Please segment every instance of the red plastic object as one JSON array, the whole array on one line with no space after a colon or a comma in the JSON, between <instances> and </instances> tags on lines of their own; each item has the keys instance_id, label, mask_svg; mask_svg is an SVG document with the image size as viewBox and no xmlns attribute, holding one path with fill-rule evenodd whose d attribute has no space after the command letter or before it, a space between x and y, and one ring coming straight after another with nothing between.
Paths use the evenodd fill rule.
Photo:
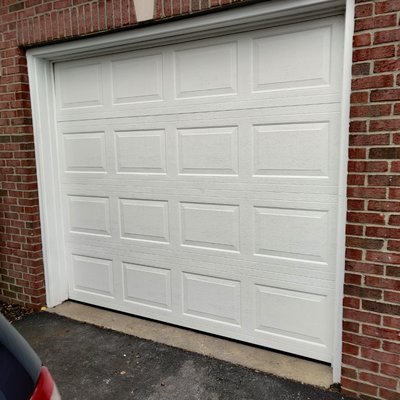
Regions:
<instances>
[{"instance_id":1,"label":"red plastic object","mask_svg":"<svg viewBox=\"0 0 400 400\"><path fill-rule=\"evenodd\" d=\"M30 400L61 400L58 390L52 377L50 373L46 367L42 367L36 387Z\"/></svg>"}]
</instances>

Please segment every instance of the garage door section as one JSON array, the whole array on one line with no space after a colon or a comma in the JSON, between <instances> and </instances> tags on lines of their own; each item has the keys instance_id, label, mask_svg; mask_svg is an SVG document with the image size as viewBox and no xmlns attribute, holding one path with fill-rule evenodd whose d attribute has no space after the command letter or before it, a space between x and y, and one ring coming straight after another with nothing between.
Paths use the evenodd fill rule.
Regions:
<instances>
[{"instance_id":1,"label":"garage door section","mask_svg":"<svg viewBox=\"0 0 400 400\"><path fill-rule=\"evenodd\" d=\"M73 299L257 344L325 361L331 362L335 286L341 72L343 40L343 21L340 16L302 23L55 64L58 157L60 166L59 187L64 202L62 219L69 276L69 297Z\"/></svg>"}]
</instances>

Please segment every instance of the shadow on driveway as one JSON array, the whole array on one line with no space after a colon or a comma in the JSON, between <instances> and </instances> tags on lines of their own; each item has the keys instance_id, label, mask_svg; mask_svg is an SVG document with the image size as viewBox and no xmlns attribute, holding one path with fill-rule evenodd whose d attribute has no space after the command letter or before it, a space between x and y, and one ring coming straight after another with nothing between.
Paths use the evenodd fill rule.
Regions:
<instances>
[{"instance_id":1,"label":"shadow on driveway","mask_svg":"<svg viewBox=\"0 0 400 400\"><path fill-rule=\"evenodd\" d=\"M15 323L16 327L34 348L55 379L64 400L98 400L102 399L123 400L127 399L144 400L309 400L341 400L347 397L310 386L247 369L243 367L182 350L68 319L55 314L43 312L39 314L31 315Z\"/></svg>"}]
</instances>

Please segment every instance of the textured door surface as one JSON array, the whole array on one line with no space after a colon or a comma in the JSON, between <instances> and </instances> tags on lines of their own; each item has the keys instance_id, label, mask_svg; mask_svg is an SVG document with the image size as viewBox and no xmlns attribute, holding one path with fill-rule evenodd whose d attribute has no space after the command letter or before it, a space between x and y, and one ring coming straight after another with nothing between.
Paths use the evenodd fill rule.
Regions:
<instances>
[{"instance_id":1,"label":"textured door surface","mask_svg":"<svg viewBox=\"0 0 400 400\"><path fill-rule=\"evenodd\" d=\"M59 187L64 202L62 220L69 273L69 298L331 362L334 313L337 227L338 180L343 21L340 16L272 28L55 64L58 157L60 168Z\"/></svg>"}]
</instances>

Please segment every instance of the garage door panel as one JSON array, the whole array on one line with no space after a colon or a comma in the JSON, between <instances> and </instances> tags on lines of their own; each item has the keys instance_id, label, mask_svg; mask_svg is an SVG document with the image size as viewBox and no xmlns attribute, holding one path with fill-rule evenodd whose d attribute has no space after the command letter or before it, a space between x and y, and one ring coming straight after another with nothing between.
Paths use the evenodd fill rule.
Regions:
<instances>
[{"instance_id":1,"label":"garage door panel","mask_svg":"<svg viewBox=\"0 0 400 400\"><path fill-rule=\"evenodd\" d=\"M165 130L131 130L129 131L115 131L115 161L117 173L159 174L167 174L166 158L166 135Z\"/></svg>"},{"instance_id":2,"label":"garage door panel","mask_svg":"<svg viewBox=\"0 0 400 400\"><path fill-rule=\"evenodd\" d=\"M215 127L207 127L178 129L179 173L186 175L238 175L238 167L239 163L238 156L238 126L217 126Z\"/></svg>"},{"instance_id":3,"label":"garage door panel","mask_svg":"<svg viewBox=\"0 0 400 400\"><path fill-rule=\"evenodd\" d=\"M287 124L253 125L254 175L259 176L277 175L284 176L315 176L327 178L329 173L329 127L328 122L314 122L316 123Z\"/></svg>"},{"instance_id":4,"label":"garage door panel","mask_svg":"<svg viewBox=\"0 0 400 400\"><path fill-rule=\"evenodd\" d=\"M142 240L154 242L169 242L169 210L168 201L137 199L125 199L119 199L120 221L120 226L121 238L127 239Z\"/></svg>"},{"instance_id":5,"label":"garage door panel","mask_svg":"<svg viewBox=\"0 0 400 400\"><path fill-rule=\"evenodd\" d=\"M261 207L254 207L255 233L254 231L255 249L255 255L261 256L280 257L313 261L326 262L327 258L328 234L328 219L326 211Z\"/></svg>"},{"instance_id":6,"label":"garage door panel","mask_svg":"<svg viewBox=\"0 0 400 400\"><path fill-rule=\"evenodd\" d=\"M149 307L153 307L171 310L172 299L171 284L171 270L164 268L157 268L145 265L140 265L124 262L123 267L124 301L132 302Z\"/></svg>"},{"instance_id":7,"label":"garage door panel","mask_svg":"<svg viewBox=\"0 0 400 400\"><path fill-rule=\"evenodd\" d=\"M330 345L333 333L325 328L329 322L329 314L333 304L333 294L331 290L314 292L308 286L293 285L286 283L285 287L266 285L256 283L254 287L255 309L255 331L257 336L264 339L275 343L278 348L284 346L300 348L303 355L308 354L319 354L320 360L331 362Z\"/></svg>"},{"instance_id":8,"label":"garage door panel","mask_svg":"<svg viewBox=\"0 0 400 400\"><path fill-rule=\"evenodd\" d=\"M98 131L100 132L83 132L67 133L63 135L64 163L65 171L70 172L102 173L107 172L105 139L105 132Z\"/></svg>"},{"instance_id":9,"label":"garage door panel","mask_svg":"<svg viewBox=\"0 0 400 400\"><path fill-rule=\"evenodd\" d=\"M343 39L343 21L340 16L327 19L246 33L165 46L157 50L140 50L129 53L59 64L55 65L57 89L62 101L58 103L59 120L73 120L77 118L108 118L116 115L125 116L167 113L176 114L177 106L182 113L203 110L207 112L217 109L223 110L253 108L255 98L260 108L260 101L265 100L265 107L274 107L278 104L284 105L340 102L341 80L341 51ZM209 98L218 99L218 104L210 104ZM335 100L322 97L335 95ZM72 80L76 82L75 86L69 84ZM102 95L109 92L109 98ZM133 110L130 104L136 105Z\"/></svg>"},{"instance_id":10,"label":"garage door panel","mask_svg":"<svg viewBox=\"0 0 400 400\"><path fill-rule=\"evenodd\" d=\"M163 54L159 54L136 56L123 59L116 59L111 62L111 70L112 102L113 104L128 103L135 103L153 101L159 101L163 99Z\"/></svg>"},{"instance_id":11,"label":"garage door panel","mask_svg":"<svg viewBox=\"0 0 400 400\"><path fill-rule=\"evenodd\" d=\"M327 86L330 84L331 50L331 26L317 28L280 34L278 33L253 39L252 49L253 53L253 90L258 91L279 90L292 89L300 87Z\"/></svg>"},{"instance_id":12,"label":"garage door panel","mask_svg":"<svg viewBox=\"0 0 400 400\"><path fill-rule=\"evenodd\" d=\"M203 319L208 322L215 322L240 326L241 324L241 303L240 282L232 280L219 278L212 276L194 274L183 272L182 275L183 297L183 314L189 316Z\"/></svg>"},{"instance_id":13,"label":"garage door panel","mask_svg":"<svg viewBox=\"0 0 400 400\"><path fill-rule=\"evenodd\" d=\"M287 282L302 282L311 286L331 288L335 281L335 265L280 258L262 258L244 254L223 252L185 246L166 246L161 243L152 243L148 241L126 241L101 237L97 238L86 235L72 233L65 239L72 252L97 255L102 254L102 258L113 255L129 260L132 259L135 264L167 266L172 269L186 266L210 273L218 273L222 276L228 272L245 276L266 277Z\"/></svg>"},{"instance_id":14,"label":"garage door panel","mask_svg":"<svg viewBox=\"0 0 400 400\"><path fill-rule=\"evenodd\" d=\"M68 196L68 207L69 211L68 222L70 232L77 232L87 234L102 235L109 236L111 235L110 224L111 224L110 217L110 206L108 197L88 196Z\"/></svg>"},{"instance_id":15,"label":"garage door panel","mask_svg":"<svg viewBox=\"0 0 400 400\"><path fill-rule=\"evenodd\" d=\"M214 44L198 47L198 45L193 48L183 45L184 49L174 52L173 58L174 62L173 73L174 77L176 98L185 98L201 96L212 96L224 94L237 94L237 42L232 43Z\"/></svg>"},{"instance_id":16,"label":"garage door panel","mask_svg":"<svg viewBox=\"0 0 400 400\"><path fill-rule=\"evenodd\" d=\"M123 186L127 179L137 179L133 177L115 177L114 173L137 175L156 175L151 180L143 181L144 185L151 185L158 180L158 175L166 175L170 185L185 181L185 185L203 181L219 181L222 185L237 181L247 185L250 176L257 183L272 183L271 190L275 190L281 182L293 186L315 184L315 190L320 190L323 185L337 185L337 171L335 166L338 155L338 135L339 123L334 114L323 114L287 115L268 121L267 117L254 116L254 117L227 119L227 115L219 115L211 127L207 114L196 115L198 122L179 120L164 122L125 122L113 123L109 121L100 122L95 120L85 122L79 127L75 124L63 124L60 133L63 139L61 144L70 166L62 165L62 169L73 179L81 179L83 173L97 172L105 172L104 180L110 179L114 185L120 181ZM93 132L94 128L102 128L103 132ZM93 179L101 177L93 173ZM288 190L279 188L283 193ZM207 123L200 119L207 118Z\"/></svg>"},{"instance_id":17,"label":"garage door panel","mask_svg":"<svg viewBox=\"0 0 400 400\"><path fill-rule=\"evenodd\" d=\"M70 298L311 357L330 362L332 352L333 306L336 273L338 178L342 34L343 20L335 17L272 28L55 64L59 159L66 258L70 274Z\"/></svg>"},{"instance_id":18,"label":"garage door panel","mask_svg":"<svg viewBox=\"0 0 400 400\"><path fill-rule=\"evenodd\" d=\"M184 246L200 247L206 249L240 252L240 248L239 239L240 235L239 222L239 206L230 204L189 203L180 203L180 218L181 228L180 228L182 244Z\"/></svg>"},{"instance_id":19,"label":"garage door panel","mask_svg":"<svg viewBox=\"0 0 400 400\"><path fill-rule=\"evenodd\" d=\"M72 254L71 258L72 266L72 275L70 285L72 292L79 292L96 295L110 297L114 297L113 276L113 263L112 259L89 256L84 253L83 254Z\"/></svg>"},{"instance_id":20,"label":"garage door panel","mask_svg":"<svg viewBox=\"0 0 400 400\"><path fill-rule=\"evenodd\" d=\"M57 67L56 89L58 94L57 98L58 100L57 104L60 109L83 108L98 106L104 106L104 97L103 64L100 62L93 62L81 64L78 62L65 64L59 68Z\"/></svg>"}]
</instances>

